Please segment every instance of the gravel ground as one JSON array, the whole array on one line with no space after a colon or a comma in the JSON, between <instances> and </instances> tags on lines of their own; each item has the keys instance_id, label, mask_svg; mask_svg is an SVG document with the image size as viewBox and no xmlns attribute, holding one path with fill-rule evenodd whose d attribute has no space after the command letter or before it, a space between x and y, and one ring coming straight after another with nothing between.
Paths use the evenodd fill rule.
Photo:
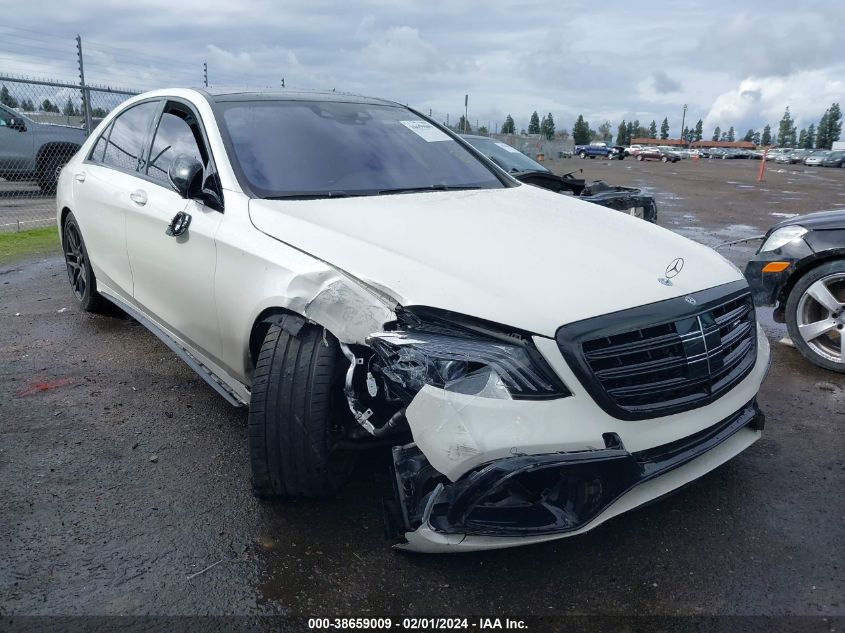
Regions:
<instances>
[{"instance_id":1,"label":"gravel ground","mask_svg":"<svg viewBox=\"0 0 845 633\"><path fill-rule=\"evenodd\" d=\"M0 270L0 478L4 495L0 515L0 614L228 614L393 615L713 614L844 615L843 528L845 377L813 368L791 347L775 343L786 331L762 315L773 349L773 366L759 398L769 420L763 439L731 462L669 498L610 521L584 536L529 548L443 557L392 552L382 537L381 496L388 484L386 452L369 455L350 484L334 500L312 503L259 503L249 491L246 413L232 409L140 325L120 314L93 317L75 308L60 259L53 257ZM757 163L740 160L672 164L574 160L550 163L556 171L585 167L588 177L647 187L658 195L661 224L709 244L759 234L783 215L845 205L845 170L771 169L761 186L755 182ZM739 264L754 249L740 246L726 253Z\"/></svg>"}]
</instances>

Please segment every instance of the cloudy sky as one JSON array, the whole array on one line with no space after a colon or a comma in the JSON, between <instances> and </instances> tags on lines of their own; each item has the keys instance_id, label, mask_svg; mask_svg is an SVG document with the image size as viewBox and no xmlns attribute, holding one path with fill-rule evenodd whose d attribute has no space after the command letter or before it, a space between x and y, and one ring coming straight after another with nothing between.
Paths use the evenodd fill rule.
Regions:
<instances>
[{"instance_id":1,"label":"cloudy sky","mask_svg":"<svg viewBox=\"0 0 845 633\"><path fill-rule=\"evenodd\" d=\"M532 111L552 112L558 127L570 128L580 112L596 127L600 122L639 119L643 124L668 117L674 135L678 135L683 103L688 104L687 123L703 118L707 136L716 125L736 127L738 135L769 122L775 127L788 104L800 127L816 122L832 101L845 102L844 6L832 1L727 0L562 2L416 2L393 0L283 2L266 0L137 0L119 3L45 0L30 3L0 0L4 20L0 28L0 72L74 79L73 36L82 34L88 81L148 89L165 85L199 85L205 60L211 85L279 86L282 76L288 88L333 89L391 98L454 121L463 111L464 95L469 93L469 121L495 126L509 113L524 128Z\"/></svg>"}]
</instances>

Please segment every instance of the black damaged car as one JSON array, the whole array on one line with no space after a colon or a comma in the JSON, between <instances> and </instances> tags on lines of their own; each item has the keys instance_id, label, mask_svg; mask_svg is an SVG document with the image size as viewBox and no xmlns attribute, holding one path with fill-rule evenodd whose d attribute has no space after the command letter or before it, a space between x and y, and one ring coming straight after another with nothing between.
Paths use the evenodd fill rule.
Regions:
<instances>
[{"instance_id":1,"label":"black damaged car","mask_svg":"<svg viewBox=\"0 0 845 633\"><path fill-rule=\"evenodd\" d=\"M755 303L759 306L774 306L774 320L787 323L789 334L796 348L809 360L820 367L845 374L845 210L829 210L791 218L771 228L763 238L763 243L746 267L745 276L752 289Z\"/></svg>"},{"instance_id":2,"label":"black damaged car","mask_svg":"<svg viewBox=\"0 0 845 633\"><path fill-rule=\"evenodd\" d=\"M575 178L573 174L584 171L580 169L561 175L556 175L544 166L525 155L517 149L505 143L489 137L472 135L461 135L465 141L519 181L561 193L577 196L583 200L626 213L653 223L657 222L657 210L654 198L644 194L637 188L610 185L600 180L586 183L585 179Z\"/></svg>"}]
</instances>

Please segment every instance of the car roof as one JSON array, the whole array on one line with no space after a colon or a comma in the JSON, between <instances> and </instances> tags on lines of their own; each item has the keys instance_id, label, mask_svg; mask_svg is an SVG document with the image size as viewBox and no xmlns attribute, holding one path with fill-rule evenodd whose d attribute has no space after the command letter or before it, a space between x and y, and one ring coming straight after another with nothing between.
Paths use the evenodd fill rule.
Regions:
<instances>
[{"instance_id":1,"label":"car roof","mask_svg":"<svg viewBox=\"0 0 845 633\"><path fill-rule=\"evenodd\" d=\"M234 101L314 101L355 103L369 105L383 105L405 107L396 102L384 99L364 96L356 94L332 91L318 91L265 89L251 89L217 87L213 88L203 88L199 90L205 93L210 100L218 103Z\"/></svg>"}]
</instances>

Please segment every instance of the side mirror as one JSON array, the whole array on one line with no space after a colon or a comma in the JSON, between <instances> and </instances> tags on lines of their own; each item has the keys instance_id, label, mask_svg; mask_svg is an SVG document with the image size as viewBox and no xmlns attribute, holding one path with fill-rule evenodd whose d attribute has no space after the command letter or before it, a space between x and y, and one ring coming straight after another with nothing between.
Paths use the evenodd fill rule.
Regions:
<instances>
[{"instance_id":1,"label":"side mirror","mask_svg":"<svg viewBox=\"0 0 845 633\"><path fill-rule=\"evenodd\" d=\"M181 196L186 199L193 199L200 196L202 189L203 172L204 170L202 164L195 158L186 154L180 154L173 160L168 171L168 176L172 185Z\"/></svg>"},{"instance_id":2,"label":"side mirror","mask_svg":"<svg viewBox=\"0 0 845 633\"><path fill-rule=\"evenodd\" d=\"M24 119L20 118L11 118L9 121L9 127L16 130L20 132L25 132L27 129Z\"/></svg>"}]
</instances>

